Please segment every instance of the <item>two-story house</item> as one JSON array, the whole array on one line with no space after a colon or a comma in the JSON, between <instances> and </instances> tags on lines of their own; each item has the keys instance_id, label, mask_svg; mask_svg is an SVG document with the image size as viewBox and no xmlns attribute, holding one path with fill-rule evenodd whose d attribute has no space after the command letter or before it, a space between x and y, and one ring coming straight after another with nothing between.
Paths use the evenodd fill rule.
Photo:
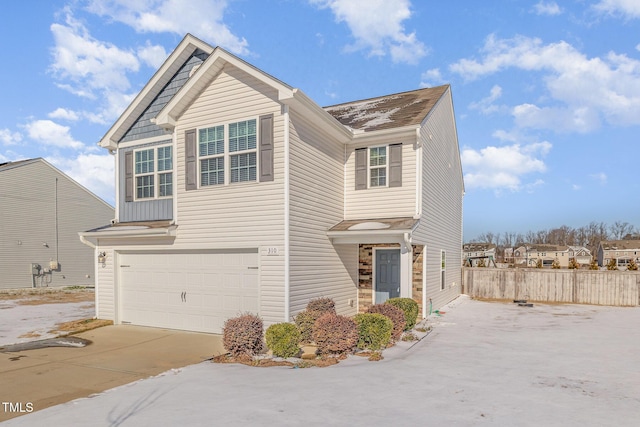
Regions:
<instances>
[{"instance_id":1,"label":"two-story house","mask_svg":"<svg viewBox=\"0 0 640 427\"><path fill-rule=\"evenodd\" d=\"M612 240L608 241L600 241L597 250L597 260L600 267L606 266L612 259L616 260L616 266L620 267L624 269L632 260L639 264L640 264L640 240Z\"/></svg>"},{"instance_id":2,"label":"two-story house","mask_svg":"<svg viewBox=\"0 0 640 427\"><path fill-rule=\"evenodd\" d=\"M425 316L429 298L437 308L460 294L463 181L450 86L423 89L322 108L305 94L218 47L214 48L188 34L99 143L116 157L116 217L113 224L81 234L81 239L95 248L98 263L96 289L97 317L124 323L219 333L225 320L246 311L260 315L267 324L288 321L314 297L333 297L338 312L349 316L398 295L417 300Z\"/></svg>"},{"instance_id":3,"label":"two-story house","mask_svg":"<svg viewBox=\"0 0 640 427\"><path fill-rule=\"evenodd\" d=\"M471 243L467 243L463 245L463 265L472 267L480 265L489 266L496 266L496 254L497 246L492 243L473 242Z\"/></svg>"}]
</instances>

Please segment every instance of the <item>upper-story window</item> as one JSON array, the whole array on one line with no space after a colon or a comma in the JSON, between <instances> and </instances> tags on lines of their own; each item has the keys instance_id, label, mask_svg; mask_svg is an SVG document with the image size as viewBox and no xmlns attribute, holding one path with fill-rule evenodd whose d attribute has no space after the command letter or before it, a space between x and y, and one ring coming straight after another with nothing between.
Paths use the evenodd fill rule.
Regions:
<instances>
[{"instance_id":1,"label":"upper-story window","mask_svg":"<svg viewBox=\"0 0 640 427\"><path fill-rule=\"evenodd\" d=\"M373 147L369 149L369 177L370 187L385 187L387 184L387 149L386 145L381 147Z\"/></svg>"},{"instance_id":2,"label":"upper-story window","mask_svg":"<svg viewBox=\"0 0 640 427\"><path fill-rule=\"evenodd\" d=\"M391 144L389 145L375 146L364 148L359 148L355 150L355 190L361 190L369 188L392 187L402 187L402 144Z\"/></svg>"},{"instance_id":3,"label":"upper-story window","mask_svg":"<svg viewBox=\"0 0 640 427\"><path fill-rule=\"evenodd\" d=\"M134 152L134 159L135 165L134 170L136 199L147 199L152 198L167 197L173 195L173 175L172 146L163 146L163 147L143 149Z\"/></svg>"},{"instance_id":4,"label":"upper-story window","mask_svg":"<svg viewBox=\"0 0 640 427\"><path fill-rule=\"evenodd\" d=\"M200 174L200 186L206 186L240 182L257 181L257 132L256 119L216 126L199 130L198 135Z\"/></svg>"}]
</instances>

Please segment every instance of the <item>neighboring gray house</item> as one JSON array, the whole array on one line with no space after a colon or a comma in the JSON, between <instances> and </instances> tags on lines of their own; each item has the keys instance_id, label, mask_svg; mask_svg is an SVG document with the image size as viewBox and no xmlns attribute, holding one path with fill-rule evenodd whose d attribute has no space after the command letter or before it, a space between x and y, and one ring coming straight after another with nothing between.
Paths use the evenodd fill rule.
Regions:
<instances>
[{"instance_id":1,"label":"neighboring gray house","mask_svg":"<svg viewBox=\"0 0 640 427\"><path fill-rule=\"evenodd\" d=\"M94 285L95 258L94 251L78 241L78 232L107 223L114 217L114 209L102 200L41 158L12 162L0 163L0 280L0 289L22 288L48 286Z\"/></svg>"},{"instance_id":2,"label":"neighboring gray house","mask_svg":"<svg viewBox=\"0 0 640 427\"><path fill-rule=\"evenodd\" d=\"M188 34L99 143L116 155L116 224L82 233L81 238L101 253L96 287L98 317L121 323L219 333L226 319L248 311L260 315L267 324L288 321L314 297L333 297L339 314L352 315L396 295L415 299L426 316L429 299L437 309L458 296L461 290L463 180L450 86L444 85L322 108L306 95L222 49L213 47Z\"/></svg>"},{"instance_id":3,"label":"neighboring gray house","mask_svg":"<svg viewBox=\"0 0 640 427\"><path fill-rule=\"evenodd\" d=\"M607 266L611 259L616 259L616 266L624 270L632 260L638 264L640 264L640 240L611 240L609 241L601 241L598 246L597 251L597 260L600 267Z\"/></svg>"}]
</instances>

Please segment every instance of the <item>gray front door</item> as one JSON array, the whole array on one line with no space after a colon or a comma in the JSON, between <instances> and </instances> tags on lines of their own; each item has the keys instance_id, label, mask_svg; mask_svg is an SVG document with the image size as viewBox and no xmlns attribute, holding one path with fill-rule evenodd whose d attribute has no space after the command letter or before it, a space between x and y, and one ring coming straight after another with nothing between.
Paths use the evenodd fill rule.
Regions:
<instances>
[{"instance_id":1,"label":"gray front door","mask_svg":"<svg viewBox=\"0 0 640 427\"><path fill-rule=\"evenodd\" d=\"M400 273L400 249L376 249L375 272L375 304L383 303L390 298L400 297L401 278Z\"/></svg>"}]
</instances>

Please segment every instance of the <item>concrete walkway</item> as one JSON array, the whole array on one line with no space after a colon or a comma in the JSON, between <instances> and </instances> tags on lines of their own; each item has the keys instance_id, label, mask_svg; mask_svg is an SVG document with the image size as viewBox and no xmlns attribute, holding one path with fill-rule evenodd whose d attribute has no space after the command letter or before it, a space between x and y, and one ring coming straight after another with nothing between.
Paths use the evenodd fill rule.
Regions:
<instances>
[{"instance_id":1,"label":"concrete walkway","mask_svg":"<svg viewBox=\"0 0 640 427\"><path fill-rule=\"evenodd\" d=\"M94 426L209 425L232 426L431 426L446 425L469 426L637 426L640 418L640 369L637 364L640 351L640 308L536 304L532 307L519 307L513 304L480 302L463 297L441 310L447 314L429 319L434 328L431 334L411 348L397 346L385 352L385 360L374 362L355 356L328 368L293 369L284 367L258 368L234 364L200 363L107 391L89 399L80 399L12 419L2 425L31 427L35 425ZM159 344L141 367L147 367L168 348ZM106 357L101 362L112 369L115 362ZM111 377L107 374L102 377L105 385L110 383Z\"/></svg>"},{"instance_id":2,"label":"concrete walkway","mask_svg":"<svg viewBox=\"0 0 640 427\"><path fill-rule=\"evenodd\" d=\"M93 342L84 348L52 347L24 351L0 353L0 401L14 404L14 408L0 406L0 422L28 412L27 402L36 411L78 398L85 397L108 389L162 373L168 370L197 363L223 352L221 336L131 326L107 326L76 335Z\"/></svg>"}]
</instances>

